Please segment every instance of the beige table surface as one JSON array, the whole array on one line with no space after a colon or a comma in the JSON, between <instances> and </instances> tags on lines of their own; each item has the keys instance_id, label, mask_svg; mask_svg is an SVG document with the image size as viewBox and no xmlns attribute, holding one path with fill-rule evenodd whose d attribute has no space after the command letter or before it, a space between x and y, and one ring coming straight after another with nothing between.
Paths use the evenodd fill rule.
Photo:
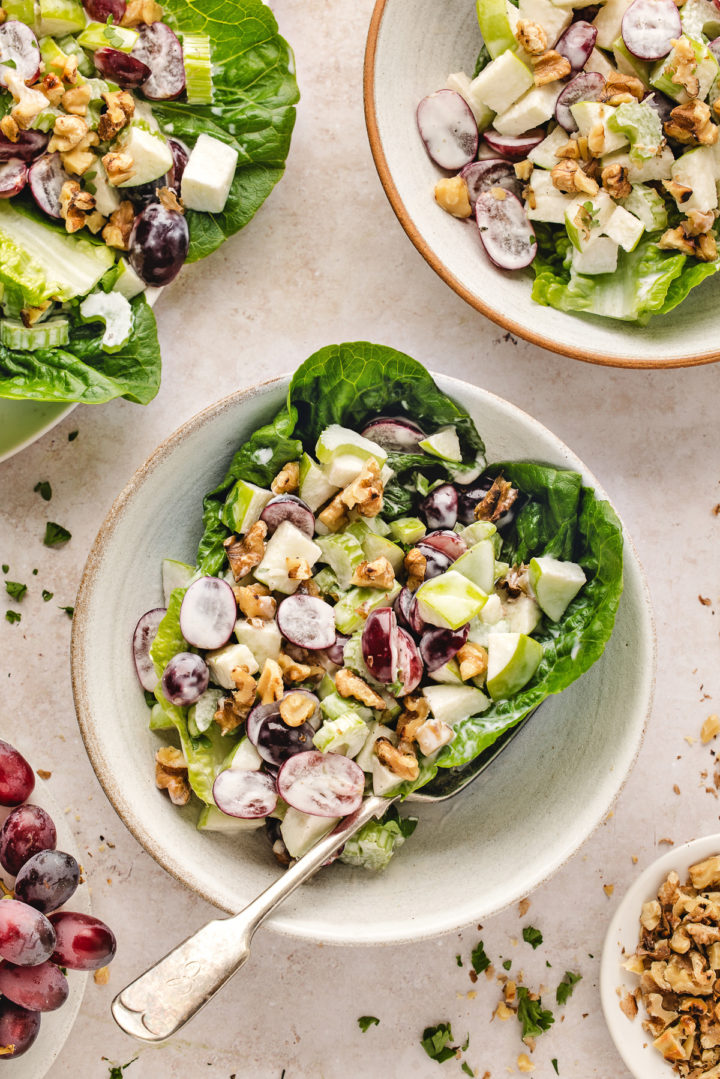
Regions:
<instances>
[{"instance_id":1,"label":"beige table surface","mask_svg":"<svg viewBox=\"0 0 720 1079\"><path fill-rule=\"evenodd\" d=\"M479 1077L518 1074L519 1024L490 1021L499 995L496 981L469 982L468 953L482 937L489 957L510 956L532 986L555 984L566 968L584 975L561 1020L537 1042L534 1076L554 1077L553 1057L563 1079L626 1079L628 1074L608 1038L598 1001L600 944L613 906L638 871L674 842L719 830L720 802L705 790L714 762L710 747L686 741L719 704L718 630L720 517L711 512L720 499L717 366L654 374L598 368L557 357L508 337L457 298L426 265L403 234L380 187L367 144L361 101L362 56L373 0L274 0L281 29L295 47L302 100L286 177L248 228L207 261L185 269L157 306L165 369L162 391L146 409L123 402L78 409L38 443L0 467L0 562L11 564L10 579L32 582L18 626L0 619L0 733L35 746L34 765L53 771L49 782L59 804L68 807L91 886L94 910L115 928L121 947L106 988L90 982L73 1035L49 1073L52 1079L108 1079L108 1062L125 1063L136 1054L135 1044L115 1027L108 1010L112 994L214 911L171 879L136 845L104 797L82 748L72 704L69 665L70 620L55 604L72 604L86 553L115 495L158 443L198 409L239 387L292 369L316 348L330 342L363 338L402 348L432 368L475 382L525 408L568 443L600 478L624 517L649 576L659 632L658 689L655 708L638 762L609 819L554 878L533 894L526 919L515 908L461 933L409 946L356 950L297 944L265 930L257 933L252 960L235 982L167 1047L142 1049L128 1079L281 1079L364 1079L431 1079L462 1074L454 1061L441 1066L427 1058L418 1044L422 1027L449 1018L460 1041L471 1035L467 1059ZM47 518L69 527L73 540L62 549L48 551L41 543ZM545 941L535 952L517 937L528 920L541 929ZM380 1017L380 1025L361 1035L355 1019L364 1013ZM32 489L39 480L50 480L54 497L47 505ZM40 588L55 592L52 602L42 603Z\"/></svg>"}]
</instances>

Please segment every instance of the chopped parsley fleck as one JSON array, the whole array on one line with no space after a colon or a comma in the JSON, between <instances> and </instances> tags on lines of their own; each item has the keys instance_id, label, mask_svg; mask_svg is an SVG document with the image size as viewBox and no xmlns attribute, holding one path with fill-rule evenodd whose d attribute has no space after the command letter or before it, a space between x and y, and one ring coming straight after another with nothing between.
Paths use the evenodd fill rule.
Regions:
<instances>
[{"instance_id":1,"label":"chopped parsley fleck","mask_svg":"<svg viewBox=\"0 0 720 1079\"><path fill-rule=\"evenodd\" d=\"M39 571L37 570L39 569L35 568L32 571L32 575L35 576L37 576Z\"/></svg>"},{"instance_id":2,"label":"chopped parsley fleck","mask_svg":"<svg viewBox=\"0 0 720 1079\"><path fill-rule=\"evenodd\" d=\"M15 70L17 69L17 64L15 60L9 58L3 60L2 63L4 67Z\"/></svg>"},{"instance_id":3,"label":"chopped parsley fleck","mask_svg":"<svg viewBox=\"0 0 720 1079\"><path fill-rule=\"evenodd\" d=\"M551 1063L555 1071L555 1073L559 1075L558 1063L557 1058L551 1058Z\"/></svg>"},{"instance_id":4,"label":"chopped parsley fleck","mask_svg":"<svg viewBox=\"0 0 720 1079\"><path fill-rule=\"evenodd\" d=\"M127 1068L139 1058L137 1057L131 1060L123 1066L115 1065L111 1065L109 1069L109 1079L123 1079L123 1074ZM102 1058L106 1060L108 1058Z\"/></svg>"},{"instance_id":5,"label":"chopped parsley fleck","mask_svg":"<svg viewBox=\"0 0 720 1079\"><path fill-rule=\"evenodd\" d=\"M68 441L70 442L74 441L77 437L79 432L78 430L74 430L68 433Z\"/></svg>"},{"instance_id":6,"label":"chopped parsley fleck","mask_svg":"<svg viewBox=\"0 0 720 1079\"><path fill-rule=\"evenodd\" d=\"M35 493L39 493L44 501L49 502L52 497L52 489L50 483L47 481L39 481L33 489Z\"/></svg>"},{"instance_id":7,"label":"chopped parsley fleck","mask_svg":"<svg viewBox=\"0 0 720 1079\"><path fill-rule=\"evenodd\" d=\"M122 49L123 43L123 38L113 27L111 22L112 16L110 16L107 24L103 30L103 35L112 47L118 49Z\"/></svg>"},{"instance_id":8,"label":"chopped parsley fleck","mask_svg":"<svg viewBox=\"0 0 720 1079\"><path fill-rule=\"evenodd\" d=\"M474 970L478 975L488 969L490 965L490 961L485 952L483 941L479 941L471 953L471 962Z\"/></svg>"},{"instance_id":9,"label":"chopped parsley fleck","mask_svg":"<svg viewBox=\"0 0 720 1079\"><path fill-rule=\"evenodd\" d=\"M46 522L46 528L43 542L46 547L53 547L63 545L71 539L71 533L62 526L54 522Z\"/></svg>"},{"instance_id":10,"label":"chopped parsley fleck","mask_svg":"<svg viewBox=\"0 0 720 1079\"><path fill-rule=\"evenodd\" d=\"M558 1005L564 1005L572 994L575 986L582 978L580 974L567 971L556 989L556 1001Z\"/></svg>"},{"instance_id":11,"label":"chopped parsley fleck","mask_svg":"<svg viewBox=\"0 0 720 1079\"><path fill-rule=\"evenodd\" d=\"M21 613L11 610L6 610L5 616L7 621L12 624L20 622L22 617Z\"/></svg>"},{"instance_id":12,"label":"chopped parsley fleck","mask_svg":"<svg viewBox=\"0 0 720 1079\"><path fill-rule=\"evenodd\" d=\"M23 583L6 580L5 583L6 593L12 598L17 601L22 600L27 591L27 585Z\"/></svg>"},{"instance_id":13,"label":"chopped parsley fleck","mask_svg":"<svg viewBox=\"0 0 720 1079\"><path fill-rule=\"evenodd\" d=\"M53 598L54 593L51 592L43 588L42 595L42 599L46 602Z\"/></svg>"},{"instance_id":14,"label":"chopped parsley fleck","mask_svg":"<svg viewBox=\"0 0 720 1079\"><path fill-rule=\"evenodd\" d=\"M66 613L71 620L74 614L74 606L61 606L59 605L58 609Z\"/></svg>"},{"instance_id":15,"label":"chopped parsley fleck","mask_svg":"<svg viewBox=\"0 0 720 1079\"><path fill-rule=\"evenodd\" d=\"M357 1022L360 1029L364 1034L372 1025L379 1025L380 1020L374 1016L366 1015L358 1018Z\"/></svg>"},{"instance_id":16,"label":"chopped parsley fleck","mask_svg":"<svg viewBox=\"0 0 720 1079\"><path fill-rule=\"evenodd\" d=\"M517 990L518 1006L517 1015L522 1027L522 1037L537 1037L551 1026L554 1021L554 1017L551 1011L542 1008L542 998L531 999L528 987L520 986Z\"/></svg>"},{"instance_id":17,"label":"chopped parsley fleck","mask_svg":"<svg viewBox=\"0 0 720 1079\"><path fill-rule=\"evenodd\" d=\"M532 926L525 926L522 932L523 940L531 945L534 951L543 941L543 937L541 932Z\"/></svg>"},{"instance_id":18,"label":"chopped parsley fleck","mask_svg":"<svg viewBox=\"0 0 720 1079\"><path fill-rule=\"evenodd\" d=\"M435 1026L424 1029L421 1041L421 1045L429 1057L437 1062L442 1063L456 1056L457 1047L449 1045L453 1037L450 1022L441 1022Z\"/></svg>"},{"instance_id":19,"label":"chopped parsley fleck","mask_svg":"<svg viewBox=\"0 0 720 1079\"><path fill-rule=\"evenodd\" d=\"M508 960L503 961L502 965L505 970L508 971L511 969L512 964L512 960L508 959Z\"/></svg>"},{"instance_id":20,"label":"chopped parsley fleck","mask_svg":"<svg viewBox=\"0 0 720 1079\"><path fill-rule=\"evenodd\" d=\"M9 572L9 565L7 564L2 564L2 570L3 574L5 574Z\"/></svg>"},{"instance_id":21,"label":"chopped parsley fleck","mask_svg":"<svg viewBox=\"0 0 720 1079\"><path fill-rule=\"evenodd\" d=\"M460 954L456 954L456 963L458 967L463 967L463 963L462 958Z\"/></svg>"},{"instance_id":22,"label":"chopped parsley fleck","mask_svg":"<svg viewBox=\"0 0 720 1079\"><path fill-rule=\"evenodd\" d=\"M461 1065L461 1071L467 1075L474 1077L475 1073L466 1061L463 1061Z\"/></svg>"}]
</instances>

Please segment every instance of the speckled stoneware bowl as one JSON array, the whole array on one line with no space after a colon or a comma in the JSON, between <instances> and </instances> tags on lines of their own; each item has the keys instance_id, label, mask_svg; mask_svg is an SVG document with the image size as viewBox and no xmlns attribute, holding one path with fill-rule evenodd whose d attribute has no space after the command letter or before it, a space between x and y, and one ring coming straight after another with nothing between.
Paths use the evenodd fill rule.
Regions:
<instances>
[{"instance_id":1,"label":"speckled stoneware bowl","mask_svg":"<svg viewBox=\"0 0 720 1079\"><path fill-rule=\"evenodd\" d=\"M649 865L638 877L622 898L613 913L604 944L601 965L601 1001L606 1022L617 1049L635 1079L672 1079L676 1075L671 1066L652 1045L652 1036L644 1031L641 1024L646 1015L641 1003L635 1020L630 1020L620 1008L620 1001L628 992L633 993L639 985L638 977L623 969L621 963L637 948L640 928L639 919L643 903L657 897L657 890L671 871L677 872L683 885L687 879L690 866L720 852L720 833L689 841L669 851Z\"/></svg>"},{"instance_id":2,"label":"speckled stoneware bowl","mask_svg":"<svg viewBox=\"0 0 720 1079\"><path fill-rule=\"evenodd\" d=\"M377 875L336 864L298 891L269 920L270 926L295 936L332 943L371 943L410 940L455 929L483 918L519 899L554 872L578 847L604 817L636 759L651 701L654 672L654 629L646 585L632 544L627 540L625 586L614 634L601 660L567 691L547 702L499 758L468 791L440 807L419 807L420 826L384 874ZM137 619L145 610L162 604L161 561L166 556L193 562L201 529L201 497L221 479L235 448L283 404L289 380L279 379L226 398L197 415L161 445L117 499L91 550L77 600L72 641L73 682L77 713L89 755L108 796L129 829L157 861L189 887L227 911L237 911L275 879L279 871L262 831L232 838L196 832L197 805L178 810L154 785L154 758L160 739L147 729L148 713L131 658L131 636ZM599 484L572 452L540 424L514 406L482 390L446 377L437 377L440 387L469 409L486 443L489 459L532 458L581 471L587 484Z\"/></svg>"},{"instance_id":3,"label":"speckled stoneware bowl","mask_svg":"<svg viewBox=\"0 0 720 1079\"><path fill-rule=\"evenodd\" d=\"M377 0L369 32L365 64L365 112L371 147L383 187L406 233L429 264L463 299L510 332L546 348L582 360L606 365L648 368L702 364L720 359L715 313L720 289L720 280L712 278L691 292L689 298L670 314L655 317L644 327L592 316L568 314L535 304L531 299L532 270L507 273L494 267L485 256L474 225L454 219L438 207L433 198L434 183L445 174L429 159L418 133L415 112L421 98L444 86L449 73L463 70L472 76L481 41L473 0Z\"/></svg>"}]
</instances>

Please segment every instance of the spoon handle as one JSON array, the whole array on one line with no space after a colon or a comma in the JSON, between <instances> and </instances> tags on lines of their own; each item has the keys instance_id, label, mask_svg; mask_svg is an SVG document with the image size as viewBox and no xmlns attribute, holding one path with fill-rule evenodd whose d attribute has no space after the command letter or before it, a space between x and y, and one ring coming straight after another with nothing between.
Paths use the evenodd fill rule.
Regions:
<instances>
[{"instance_id":1,"label":"spoon handle","mask_svg":"<svg viewBox=\"0 0 720 1079\"><path fill-rule=\"evenodd\" d=\"M281 902L310 877L356 832L368 821L385 813L396 799L372 796L365 799L355 813L344 819L260 895L235 916L211 921L170 952L120 992L113 1002L112 1013L117 1023L124 1031L145 1042L160 1042L173 1035L212 998L249 958L251 939L257 927Z\"/></svg>"}]
</instances>

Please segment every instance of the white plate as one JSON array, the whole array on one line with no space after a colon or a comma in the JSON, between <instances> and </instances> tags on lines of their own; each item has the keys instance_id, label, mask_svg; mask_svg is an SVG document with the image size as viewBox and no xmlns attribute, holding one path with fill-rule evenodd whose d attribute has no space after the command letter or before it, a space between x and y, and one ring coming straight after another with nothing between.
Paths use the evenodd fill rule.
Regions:
<instances>
[{"instance_id":1,"label":"white plate","mask_svg":"<svg viewBox=\"0 0 720 1079\"><path fill-rule=\"evenodd\" d=\"M613 914L605 939L601 964L601 997L604 1016L614 1042L623 1060L636 1079L672 1079L674 1073L671 1066L652 1045L652 1036L643 1030L641 1020L647 1016L641 1003L635 1020L630 1020L619 1008L620 999L627 993L636 991L639 983L638 977L623 969L620 963L636 950L639 937L639 919L643 903L656 898L658 889L672 869L679 874L681 884L685 884L690 866L714 854L720 854L720 833L710 836L693 840L667 852L645 869L624 896Z\"/></svg>"},{"instance_id":2,"label":"white plate","mask_svg":"<svg viewBox=\"0 0 720 1079\"><path fill-rule=\"evenodd\" d=\"M594 363L633 367L682 366L716 361L720 356L715 320L720 281L716 276L692 291L688 299L668 315L653 317L646 327L593 316L569 314L536 304L531 299L532 270L510 273L496 269L485 256L474 225L452 218L435 203L432 189L444 173L429 159L418 133L415 113L420 99L445 85L448 74L462 70L472 75L482 40L472 0L377 0L370 28L365 63L365 111L371 147L380 178L393 209L413 243L437 273L465 300L510 332L551 350Z\"/></svg>"},{"instance_id":3,"label":"white plate","mask_svg":"<svg viewBox=\"0 0 720 1079\"><path fill-rule=\"evenodd\" d=\"M31 1049L21 1057L7 1062L7 1076L0 1057L0 1079L41 1079L45 1076L69 1037L80 1008L88 977L87 973L76 971L68 971L68 980L70 991L67 1001L59 1010L43 1014L39 1036ZM36 785L29 802L39 805L49 813L55 824L57 832L57 848L70 854L81 864L82 859L67 821L67 816L57 804L50 793L51 780L45 781L36 777ZM89 914L91 910L88 894L88 885L80 885L74 896L68 901L67 909ZM33 761L32 751L15 742L13 743L32 765ZM4 821L10 810L0 809L0 824ZM0 877L8 878L0 866Z\"/></svg>"},{"instance_id":4,"label":"white plate","mask_svg":"<svg viewBox=\"0 0 720 1079\"><path fill-rule=\"evenodd\" d=\"M467 792L442 806L420 808L421 825L385 873L376 875L337 864L294 894L269 920L276 929L307 939L339 943L366 943L410 940L452 930L485 917L522 897L556 870L604 818L635 760L651 701L654 665L654 627L645 583L632 543L626 542L625 588L615 631L602 659L565 693L549 699L512 744ZM162 602L160 570L164 556L194 561L201 530L201 497L220 480L236 447L283 405L289 380L280 379L231 396L203 411L162 444L118 498L91 550L77 600L71 641L75 705L90 758L110 800L134 835L169 872L219 907L236 912L275 879L279 873L262 831L234 839L196 832L197 805L179 811L155 788L153 757L162 740L147 729L148 714L131 659L130 638L139 615ZM602 492L593 476L568 448L530 416L490 393L440 375L438 385L469 409L487 446L489 459L537 459L581 471L586 482Z\"/></svg>"}]
</instances>

